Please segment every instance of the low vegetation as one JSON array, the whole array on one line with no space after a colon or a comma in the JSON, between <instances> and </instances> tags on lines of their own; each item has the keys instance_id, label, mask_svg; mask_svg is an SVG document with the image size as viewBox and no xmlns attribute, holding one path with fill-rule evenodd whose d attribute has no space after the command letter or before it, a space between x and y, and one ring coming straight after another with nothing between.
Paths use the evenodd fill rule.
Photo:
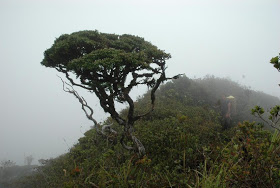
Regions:
<instances>
[{"instance_id":1,"label":"low vegetation","mask_svg":"<svg viewBox=\"0 0 280 188\"><path fill-rule=\"evenodd\" d=\"M142 142L146 149L146 156L140 157L131 151L125 149L120 143L121 135L112 134L105 138L94 129L87 131L77 144L71 148L69 152L54 159L46 160L40 160L41 164L32 175L11 182L9 187L31 188L36 187L44 188L55 187L75 188L87 187L194 187L280 187L280 136L278 132L265 125L261 119L251 115L251 109L258 105L266 109L280 103L279 99L260 92L253 91L230 80L208 76L202 79L196 79L192 80L184 76L178 79L161 86L157 92L157 99L154 112L135 122L135 134ZM235 96L236 102L235 113L232 117L231 129L222 130L219 101L223 94ZM150 101L149 92L135 102L135 113L140 114L149 108ZM117 131L122 130L113 119L108 118L104 125L113 123L112 128ZM264 120L269 117L269 113L263 112L262 116ZM119 114L125 117L129 110L124 110ZM127 140L128 145L133 145L133 141Z\"/></svg>"}]
</instances>

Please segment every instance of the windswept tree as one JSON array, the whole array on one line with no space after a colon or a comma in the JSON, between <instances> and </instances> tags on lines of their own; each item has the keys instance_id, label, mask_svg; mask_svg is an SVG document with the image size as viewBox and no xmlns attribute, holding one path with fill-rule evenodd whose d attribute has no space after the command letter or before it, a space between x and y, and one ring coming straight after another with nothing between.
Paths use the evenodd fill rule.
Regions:
<instances>
[{"instance_id":1,"label":"windswept tree","mask_svg":"<svg viewBox=\"0 0 280 188\"><path fill-rule=\"evenodd\" d=\"M155 93L161 83L172 78L167 78L165 73L166 67L166 62L171 56L150 43L139 37L125 34L121 35L101 33L97 31L80 31L69 35L65 34L56 39L52 47L45 51L43 60L41 64L47 67L55 68L59 72L64 73L66 78L71 84L64 83L64 90L74 95L82 105L82 108L86 114L87 118L94 122L95 128L101 127L93 117L93 110L87 103L84 98L79 95L72 87L77 86L87 90L96 94L104 111L110 114L113 119L120 125L123 126L123 133L120 141L124 148L135 151L142 157L145 153L145 149L142 143L134 134L134 122L154 110L155 100ZM137 85L147 85L151 90L151 108L144 114L136 114L133 100L130 94L131 90ZM125 118L120 116L115 107L116 102L128 104L128 113ZM99 132L103 133L107 129L114 132L109 126L103 126ZM134 145L127 144L130 139ZM72 79L75 75L76 79ZM172 77L177 78L178 76Z\"/></svg>"}]
</instances>

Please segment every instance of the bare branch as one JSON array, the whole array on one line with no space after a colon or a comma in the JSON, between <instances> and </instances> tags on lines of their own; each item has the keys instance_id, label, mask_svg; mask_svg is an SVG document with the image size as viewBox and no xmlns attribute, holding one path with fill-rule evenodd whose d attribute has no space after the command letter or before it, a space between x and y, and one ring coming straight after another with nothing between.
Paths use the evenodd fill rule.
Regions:
<instances>
[{"instance_id":1,"label":"bare branch","mask_svg":"<svg viewBox=\"0 0 280 188\"><path fill-rule=\"evenodd\" d=\"M58 69L56 66L56 70L65 74L66 77L71 84L75 86L78 86L85 89L92 91L92 88L86 87L80 84L75 83L73 79L72 79L68 73L68 71L63 69L60 65Z\"/></svg>"},{"instance_id":2,"label":"bare branch","mask_svg":"<svg viewBox=\"0 0 280 188\"><path fill-rule=\"evenodd\" d=\"M103 125L102 128L102 133L105 134L107 132L112 133L116 135L118 133L113 129L110 127L114 124L112 123L108 125Z\"/></svg>"},{"instance_id":3,"label":"bare branch","mask_svg":"<svg viewBox=\"0 0 280 188\"><path fill-rule=\"evenodd\" d=\"M84 98L77 93L78 92L74 90L73 86L68 83L64 81L63 80L62 78L58 76L61 80L63 84L63 90L68 93L73 94L78 100L82 106L82 109L86 115L86 117L94 123L94 127L99 134L103 134L102 135L107 137L105 133L106 130L108 130L111 135L111 133L115 135L118 133L113 129L111 127L112 124L108 125L104 125L102 128L102 131L100 131L101 127L99 123L93 118L93 113L94 113L93 109L89 106Z\"/></svg>"},{"instance_id":4,"label":"bare branch","mask_svg":"<svg viewBox=\"0 0 280 188\"><path fill-rule=\"evenodd\" d=\"M258 116L254 115L256 117L260 118L261 119L270 126L278 130L279 132L280 130L277 126L278 125L276 125L278 121L275 123L272 121L269 122L264 119L259 112L257 112Z\"/></svg>"}]
</instances>

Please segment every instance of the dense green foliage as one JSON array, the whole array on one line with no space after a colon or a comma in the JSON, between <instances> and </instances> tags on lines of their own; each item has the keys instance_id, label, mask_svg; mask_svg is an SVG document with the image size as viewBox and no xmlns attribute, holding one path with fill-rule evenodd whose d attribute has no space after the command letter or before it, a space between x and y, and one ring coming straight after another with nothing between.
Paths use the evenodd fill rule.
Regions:
<instances>
[{"instance_id":1,"label":"dense green foliage","mask_svg":"<svg viewBox=\"0 0 280 188\"><path fill-rule=\"evenodd\" d=\"M229 183L229 185L235 185L239 187L280 187L280 152L279 148L280 140L280 136L278 131L276 131L272 134L266 131L263 131L261 126L256 125L253 123L244 122L243 124L239 124L236 133L226 148L222 152L222 160L225 165L224 167L228 169L228 173L226 175L226 179Z\"/></svg>"},{"instance_id":2,"label":"dense green foliage","mask_svg":"<svg viewBox=\"0 0 280 188\"><path fill-rule=\"evenodd\" d=\"M280 161L279 149L280 139L279 133L266 131L257 123L243 122L243 120L253 120L249 109L254 106L256 101L261 105L268 105L279 103L279 99L262 93L253 91L227 79L208 77L194 81L184 76L179 79L161 86L157 93L158 99L153 113L140 119L135 125L135 132L146 147L146 156L139 158L134 153L124 149L116 139L105 139L93 129L86 132L84 137L80 138L78 143L67 153L55 159L48 160L37 170L37 174L13 183L14 187L28 188L37 187L64 187L68 188L81 187L213 187L279 187ZM223 94L236 96L236 112L233 118L232 129L223 131L221 126L220 119L219 98ZM138 100L135 105L136 113L145 112L149 105L148 93ZM126 116L128 110L122 110L121 115ZM106 123L114 122L110 117ZM235 122L242 122L237 127ZM116 123L114 129L119 129Z\"/></svg>"}]
</instances>

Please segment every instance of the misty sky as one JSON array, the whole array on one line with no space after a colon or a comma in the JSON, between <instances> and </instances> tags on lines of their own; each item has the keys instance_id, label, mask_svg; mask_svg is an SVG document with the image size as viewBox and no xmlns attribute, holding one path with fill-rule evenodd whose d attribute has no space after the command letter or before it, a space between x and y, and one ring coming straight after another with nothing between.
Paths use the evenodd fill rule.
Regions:
<instances>
[{"instance_id":1,"label":"misty sky","mask_svg":"<svg viewBox=\"0 0 280 188\"><path fill-rule=\"evenodd\" d=\"M0 60L1 64L0 75L1 90L0 99L0 160L9 159L14 161L18 164L23 164L24 156L31 155L36 159L54 157L66 152L83 134L92 124L86 118L78 101L72 96L62 91L62 86L55 70L41 66L40 62L43 58L43 52L52 45L54 40L62 34L85 30L99 30L100 32L120 34L131 34L143 37L166 52L171 53L172 57L168 62L167 74L171 76L180 73L184 73L191 78L196 78L211 74L220 77L226 77L257 90L280 97L280 73L269 64L269 60L280 52L280 0L136 0L0 0ZM86 92L79 90L80 92L96 110L96 118L99 122L106 118L95 97Z\"/></svg>"}]
</instances>

